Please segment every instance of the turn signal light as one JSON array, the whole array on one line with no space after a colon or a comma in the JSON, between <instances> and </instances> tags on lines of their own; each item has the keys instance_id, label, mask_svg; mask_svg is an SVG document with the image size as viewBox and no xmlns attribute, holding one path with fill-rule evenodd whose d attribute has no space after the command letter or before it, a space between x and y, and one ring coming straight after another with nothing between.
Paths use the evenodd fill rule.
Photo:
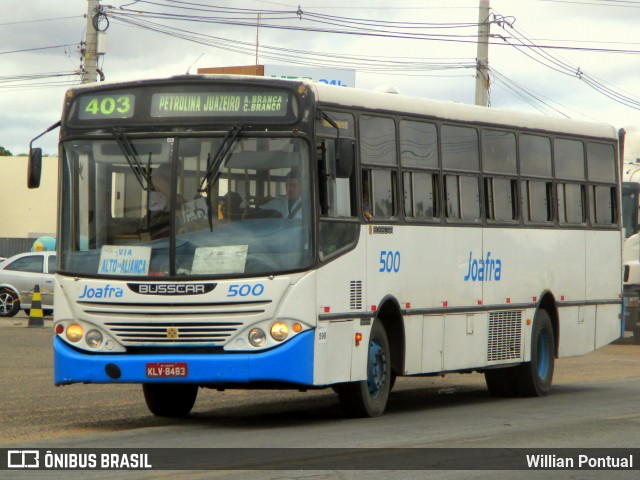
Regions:
<instances>
[{"instance_id":1,"label":"turn signal light","mask_svg":"<svg viewBox=\"0 0 640 480\"><path fill-rule=\"evenodd\" d=\"M66 336L69 341L74 343L80 341L83 336L83 330L81 326L76 324L70 324L66 331Z\"/></svg>"}]
</instances>

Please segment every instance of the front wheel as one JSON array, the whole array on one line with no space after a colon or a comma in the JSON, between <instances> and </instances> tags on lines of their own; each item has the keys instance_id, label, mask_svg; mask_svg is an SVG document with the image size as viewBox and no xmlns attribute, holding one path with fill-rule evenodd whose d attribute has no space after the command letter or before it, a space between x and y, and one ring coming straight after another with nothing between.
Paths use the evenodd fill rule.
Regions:
<instances>
[{"instance_id":1,"label":"front wheel","mask_svg":"<svg viewBox=\"0 0 640 480\"><path fill-rule=\"evenodd\" d=\"M147 406L151 413L157 416L164 417L183 417L189 414L195 402L198 391L198 386L189 384L160 383L161 384L143 384L143 392Z\"/></svg>"},{"instance_id":2,"label":"front wheel","mask_svg":"<svg viewBox=\"0 0 640 480\"><path fill-rule=\"evenodd\" d=\"M10 289L5 288L5 289L0 290L0 317L12 317L16 315L20 308L20 304L18 295Z\"/></svg>"},{"instance_id":3,"label":"front wheel","mask_svg":"<svg viewBox=\"0 0 640 480\"><path fill-rule=\"evenodd\" d=\"M389 346L387 336L381 321L376 319L373 324L370 335L368 350L367 375L367 380L338 385L334 387L339 396L341 407L348 416L355 417L375 417L383 414L386 407L391 387L392 377Z\"/></svg>"},{"instance_id":4,"label":"front wheel","mask_svg":"<svg viewBox=\"0 0 640 480\"><path fill-rule=\"evenodd\" d=\"M553 377L555 357L555 341L554 333L550 317L547 311L540 309L535 315L531 340L531 361L517 367L517 371L515 378L517 393L521 396L533 397L538 396L545 396L550 389Z\"/></svg>"}]
</instances>

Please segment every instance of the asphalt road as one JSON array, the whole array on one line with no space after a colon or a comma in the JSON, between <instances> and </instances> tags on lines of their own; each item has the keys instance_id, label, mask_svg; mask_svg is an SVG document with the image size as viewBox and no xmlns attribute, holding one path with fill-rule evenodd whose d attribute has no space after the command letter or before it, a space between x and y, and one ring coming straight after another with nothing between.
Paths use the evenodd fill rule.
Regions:
<instances>
[{"instance_id":1,"label":"asphalt road","mask_svg":"<svg viewBox=\"0 0 640 480\"><path fill-rule=\"evenodd\" d=\"M76 385L54 387L52 377L52 328L50 319L45 319L45 328L28 328L28 318L22 316L0 320L0 426L0 445L9 446L24 442L33 443L38 441L176 424L176 420L155 418L147 411L140 385ZM330 390L310 391L302 393L295 391L240 391L233 390L222 392L201 389L189 423L201 420L231 419L253 421L256 414L277 417L282 415L291 418L309 415L318 421L343 418L336 397ZM629 379L640 380L640 347L626 337L616 343L585 356L562 359L556 362L554 386L598 383ZM431 408L461 400L461 394L472 392L488 397L482 374L452 374L445 377L400 378L391 397L387 412L396 412L414 408L424 402Z\"/></svg>"}]
</instances>

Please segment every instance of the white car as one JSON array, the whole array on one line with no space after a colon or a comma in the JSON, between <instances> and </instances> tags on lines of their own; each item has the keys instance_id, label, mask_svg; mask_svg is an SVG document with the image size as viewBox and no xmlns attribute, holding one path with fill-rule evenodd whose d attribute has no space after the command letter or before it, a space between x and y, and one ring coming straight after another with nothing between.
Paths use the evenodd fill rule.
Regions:
<instances>
[{"instance_id":1,"label":"white car","mask_svg":"<svg viewBox=\"0 0 640 480\"><path fill-rule=\"evenodd\" d=\"M36 285L38 286L41 294L41 305L45 316L53 312L53 293L56 253L52 251L28 252L10 257L0 264L0 317L12 317L22 308L28 315L32 301L32 294Z\"/></svg>"}]
</instances>

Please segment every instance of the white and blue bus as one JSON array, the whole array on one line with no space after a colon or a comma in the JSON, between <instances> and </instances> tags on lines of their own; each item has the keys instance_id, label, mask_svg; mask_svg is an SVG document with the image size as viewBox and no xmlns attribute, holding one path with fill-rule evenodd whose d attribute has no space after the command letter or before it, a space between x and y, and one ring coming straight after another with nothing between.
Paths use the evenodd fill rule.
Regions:
<instances>
[{"instance_id":1,"label":"white and blue bus","mask_svg":"<svg viewBox=\"0 0 640 480\"><path fill-rule=\"evenodd\" d=\"M54 347L55 385L141 383L149 411L159 416L183 416L192 410L199 388L334 388L347 415L381 416L396 377L482 371L491 394L498 396L545 396L551 387L555 358L586 354L617 339L621 333L621 272L620 173L617 131L608 126L298 81L252 77L191 75L164 79L73 87L66 94L60 132L58 254L55 288ZM42 152L35 147L30 154L29 186L37 186Z\"/></svg>"}]
</instances>

